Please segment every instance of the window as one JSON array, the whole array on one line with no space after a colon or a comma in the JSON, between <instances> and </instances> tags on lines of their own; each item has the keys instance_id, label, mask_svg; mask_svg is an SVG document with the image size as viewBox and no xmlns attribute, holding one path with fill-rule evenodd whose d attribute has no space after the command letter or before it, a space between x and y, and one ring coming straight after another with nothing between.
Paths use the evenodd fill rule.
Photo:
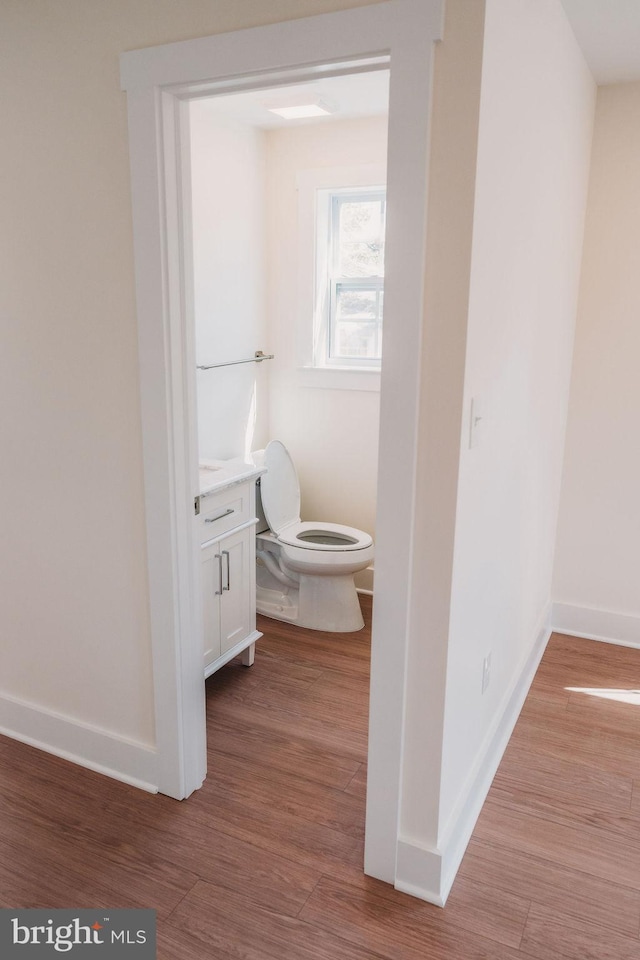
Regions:
<instances>
[{"instance_id":1,"label":"window","mask_svg":"<svg viewBox=\"0 0 640 960\"><path fill-rule=\"evenodd\" d=\"M297 340L298 382L304 387L374 391L380 390L384 271L384 239L386 212L386 165L380 162L299 170L296 175L298 202L298 223L296 260L297 296ZM288 292L282 291L284 304Z\"/></svg>"},{"instance_id":2,"label":"window","mask_svg":"<svg viewBox=\"0 0 640 960\"><path fill-rule=\"evenodd\" d=\"M318 189L316 203L316 304L314 365L319 367L379 369L381 361L384 284L384 249L386 202L386 190L382 187Z\"/></svg>"}]
</instances>

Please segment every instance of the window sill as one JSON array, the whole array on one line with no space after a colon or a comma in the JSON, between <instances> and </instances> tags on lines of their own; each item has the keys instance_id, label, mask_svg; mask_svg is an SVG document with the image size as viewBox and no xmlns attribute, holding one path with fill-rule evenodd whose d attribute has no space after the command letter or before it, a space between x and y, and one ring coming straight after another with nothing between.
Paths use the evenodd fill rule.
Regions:
<instances>
[{"instance_id":1,"label":"window sill","mask_svg":"<svg viewBox=\"0 0 640 960\"><path fill-rule=\"evenodd\" d=\"M351 367L332 367L334 368L306 366L298 369L298 382L301 387L341 390L355 390L375 392L380 392L380 373L379 369Z\"/></svg>"}]
</instances>

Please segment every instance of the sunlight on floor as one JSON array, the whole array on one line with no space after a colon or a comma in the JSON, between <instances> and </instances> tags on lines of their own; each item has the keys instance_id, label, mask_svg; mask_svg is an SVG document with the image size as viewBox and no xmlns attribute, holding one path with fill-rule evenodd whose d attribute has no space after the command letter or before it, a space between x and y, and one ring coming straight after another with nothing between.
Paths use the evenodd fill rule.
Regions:
<instances>
[{"instance_id":1,"label":"sunlight on floor","mask_svg":"<svg viewBox=\"0 0 640 960\"><path fill-rule=\"evenodd\" d=\"M640 706L640 690L609 689L605 688L588 688L566 687L565 689L570 692L581 693L587 695L630 704Z\"/></svg>"}]
</instances>

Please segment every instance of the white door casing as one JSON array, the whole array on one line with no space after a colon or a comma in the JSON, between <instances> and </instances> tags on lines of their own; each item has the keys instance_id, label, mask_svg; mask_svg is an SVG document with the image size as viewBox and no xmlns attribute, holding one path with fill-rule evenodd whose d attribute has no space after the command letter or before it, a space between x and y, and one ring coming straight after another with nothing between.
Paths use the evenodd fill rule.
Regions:
<instances>
[{"instance_id":1,"label":"white door casing","mask_svg":"<svg viewBox=\"0 0 640 960\"><path fill-rule=\"evenodd\" d=\"M387 255L385 289L385 348L382 369L376 541L376 588L374 600L365 871L392 884L395 879L402 758L406 652L411 639L410 600L417 578L413 563L413 523L418 435L419 365L423 317L428 151L433 45L442 33L443 0L386 0L371 6L125 53L121 59L121 82L128 102L148 553L159 791L181 800L200 786L206 773L199 564L199 547L194 530L193 498L197 493L197 442L195 424L195 355L189 272L188 185L185 181L188 122L186 104L190 98L390 65Z\"/></svg>"}]
</instances>

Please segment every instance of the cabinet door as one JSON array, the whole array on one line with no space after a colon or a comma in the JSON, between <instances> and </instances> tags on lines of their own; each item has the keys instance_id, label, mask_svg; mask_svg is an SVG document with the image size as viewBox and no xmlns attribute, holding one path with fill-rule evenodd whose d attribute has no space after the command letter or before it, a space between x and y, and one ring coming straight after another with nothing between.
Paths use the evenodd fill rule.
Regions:
<instances>
[{"instance_id":1,"label":"cabinet door","mask_svg":"<svg viewBox=\"0 0 640 960\"><path fill-rule=\"evenodd\" d=\"M201 551L202 569L202 611L204 662L205 668L221 655L220 614L220 604L222 585L222 570L220 550L220 544L216 542Z\"/></svg>"},{"instance_id":2,"label":"cabinet door","mask_svg":"<svg viewBox=\"0 0 640 960\"><path fill-rule=\"evenodd\" d=\"M223 591L220 603L220 627L221 655L248 636L252 631L252 616L255 616L251 603L251 586L255 560L252 548L255 531L253 527L229 536L220 541L219 546L222 557Z\"/></svg>"}]
</instances>

